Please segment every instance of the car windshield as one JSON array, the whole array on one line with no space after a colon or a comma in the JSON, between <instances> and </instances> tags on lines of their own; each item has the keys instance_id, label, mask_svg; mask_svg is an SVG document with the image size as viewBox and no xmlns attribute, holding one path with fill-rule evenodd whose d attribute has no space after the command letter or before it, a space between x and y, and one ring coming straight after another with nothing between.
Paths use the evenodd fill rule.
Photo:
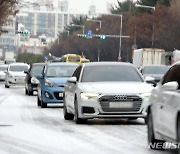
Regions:
<instances>
[{"instance_id":1,"label":"car windshield","mask_svg":"<svg viewBox=\"0 0 180 154\"><path fill-rule=\"evenodd\" d=\"M4 71L7 70L7 66L0 66L0 71Z\"/></svg>"},{"instance_id":2,"label":"car windshield","mask_svg":"<svg viewBox=\"0 0 180 154\"><path fill-rule=\"evenodd\" d=\"M169 66L145 66L144 69L143 74L165 74L169 68L167 67Z\"/></svg>"},{"instance_id":3,"label":"car windshield","mask_svg":"<svg viewBox=\"0 0 180 154\"><path fill-rule=\"evenodd\" d=\"M119 66L111 65L113 66L105 65L103 66L88 66L84 68L82 79L82 82L107 82L105 81L112 82L143 82L143 80L136 69L134 67L126 66Z\"/></svg>"},{"instance_id":4,"label":"car windshield","mask_svg":"<svg viewBox=\"0 0 180 154\"><path fill-rule=\"evenodd\" d=\"M11 65L9 70L15 72L28 71L28 66L24 65Z\"/></svg>"},{"instance_id":5,"label":"car windshield","mask_svg":"<svg viewBox=\"0 0 180 154\"><path fill-rule=\"evenodd\" d=\"M33 66L31 71L32 75L36 75L35 76L42 73L42 72L44 65L35 65Z\"/></svg>"},{"instance_id":6,"label":"car windshield","mask_svg":"<svg viewBox=\"0 0 180 154\"><path fill-rule=\"evenodd\" d=\"M47 70L47 75L45 76L50 77L71 77L77 67L78 66L49 66Z\"/></svg>"}]
</instances>

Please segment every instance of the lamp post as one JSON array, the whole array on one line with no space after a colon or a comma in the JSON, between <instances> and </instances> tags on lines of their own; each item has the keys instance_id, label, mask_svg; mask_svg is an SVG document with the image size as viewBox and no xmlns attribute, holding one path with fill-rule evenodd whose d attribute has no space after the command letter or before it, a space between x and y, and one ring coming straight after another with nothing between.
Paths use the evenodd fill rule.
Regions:
<instances>
[{"instance_id":1,"label":"lamp post","mask_svg":"<svg viewBox=\"0 0 180 154\"><path fill-rule=\"evenodd\" d=\"M105 14L103 15L115 16L120 17L120 31L119 38L120 36L119 45L119 49L118 56L118 60L121 61L121 57L122 43L122 15L120 14Z\"/></svg>"},{"instance_id":2,"label":"lamp post","mask_svg":"<svg viewBox=\"0 0 180 154\"><path fill-rule=\"evenodd\" d=\"M74 24L69 25L71 26L78 27L82 27L83 29L83 35L85 31L85 29L84 31L85 27L86 26Z\"/></svg>"},{"instance_id":3,"label":"lamp post","mask_svg":"<svg viewBox=\"0 0 180 154\"><path fill-rule=\"evenodd\" d=\"M87 21L98 22L99 22L99 27L101 30L102 24L101 20L88 19L87 20Z\"/></svg>"},{"instance_id":4,"label":"lamp post","mask_svg":"<svg viewBox=\"0 0 180 154\"><path fill-rule=\"evenodd\" d=\"M155 12L155 7L153 6L149 6L145 5L135 4L135 7L145 8L149 9L153 9ZM154 46L154 31L155 25L154 27L154 23L153 21L153 25L152 29L153 27L152 32L152 49Z\"/></svg>"}]
</instances>

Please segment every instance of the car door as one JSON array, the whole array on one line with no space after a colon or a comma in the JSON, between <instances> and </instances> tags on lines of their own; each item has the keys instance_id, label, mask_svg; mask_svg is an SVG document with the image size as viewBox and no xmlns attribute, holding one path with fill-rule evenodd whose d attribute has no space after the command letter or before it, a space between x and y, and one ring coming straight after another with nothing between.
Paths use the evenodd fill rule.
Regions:
<instances>
[{"instance_id":1,"label":"car door","mask_svg":"<svg viewBox=\"0 0 180 154\"><path fill-rule=\"evenodd\" d=\"M157 114L159 134L160 133L165 136L163 137L174 138L175 136L175 121L177 112L177 108L179 104L176 100L177 91L165 90L161 87L160 93L158 97L159 97L159 100L157 108ZM179 80L178 79L180 70L177 70L177 69L175 66L171 68L165 76L162 82L162 86L166 83Z\"/></svg>"},{"instance_id":2,"label":"car door","mask_svg":"<svg viewBox=\"0 0 180 154\"><path fill-rule=\"evenodd\" d=\"M75 71L73 75L72 76L72 77L76 77L77 79L77 83L75 83L67 82L66 86L65 87L65 94L66 104L67 106L71 111L72 112L74 113L74 101L75 97L74 99L75 96L76 86L79 80L80 75L82 67L83 66L79 66Z\"/></svg>"},{"instance_id":3,"label":"car door","mask_svg":"<svg viewBox=\"0 0 180 154\"><path fill-rule=\"evenodd\" d=\"M176 120L178 109L180 103L179 101L180 95L179 90L180 86L178 86L178 90L170 90L164 91L163 95L164 103L162 106L161 116L164 117L163 120L164 121L163 124L164 129L162 129L167 131L164 131L164 135L172 139L176 139ZM169 73L170 73L170 78L164 83L175 81L179 84L180 84L180 65L176 65L172 67Z\"/></svg>"}]
</instances>

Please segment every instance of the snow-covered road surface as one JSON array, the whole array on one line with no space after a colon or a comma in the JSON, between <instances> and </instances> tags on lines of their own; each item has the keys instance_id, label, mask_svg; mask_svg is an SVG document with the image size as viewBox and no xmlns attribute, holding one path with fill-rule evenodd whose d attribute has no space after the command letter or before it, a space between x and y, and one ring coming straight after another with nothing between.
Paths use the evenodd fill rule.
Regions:
<instances>
[{"instance_id":1,"label":"snow-covered road surface","mask_svg":"<svg viewBox=\"0 0 180 154\"><path fill-rule=\"evenodd\" d=\"M88 121L88 124L82 125L77 125L72 121L64 121L62 106L54 105L44 109L37 107L37 96L25 96L24 87L20 86L12 87L9 89L4 88L4 84L2 81L0 84L0 154L162 154L174 154L175 150L157 151L153 151L147 148L147 130L142 119L138 119L137 121L117 120L92 120Z\"/></svg>"}]
</instances>

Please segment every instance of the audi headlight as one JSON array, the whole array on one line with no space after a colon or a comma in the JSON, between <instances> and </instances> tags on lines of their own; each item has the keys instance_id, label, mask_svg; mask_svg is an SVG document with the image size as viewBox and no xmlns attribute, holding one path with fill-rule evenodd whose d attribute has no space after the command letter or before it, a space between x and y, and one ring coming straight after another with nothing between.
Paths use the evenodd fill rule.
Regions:
<instances>
[{"instance_id":1,"label":"audi headlight","mask_svg":"<svg viewBox=\"0 0 180 154\"><path fill-rule=\"evenodd\" d=\"M39 80L38 80L34 77L31 78L31 83L36 84L40 83L39 82Z\"/></svg>"},{"instance_id":2,"label":"audi headlight","mask_svg":"<svg viewBox=\"0 0 180 154\"><path fill-rule=\"evenodd\" d=\"M81 93L81 99L87 100L90 99L95 98L99 96L99 94L95 93Z\"/></svg>"},{"instance_id":3,"label":"audi headlight","mask_svg":"<svg viewBox=\"0 0 180 154\"><path fill-rule=\"evenodd\" d=\"M13 77L9 72L8 76L9 78L13 78Z\"/></svg>"},{"instance_id":4,"label":"audi headlight","mask_svg":"<svg viewBox=\"0 0 180 154\"><path fill-rule=\"evenodd\" d=\"M150 92L145 92L147 93L142 93L139 95L143 98L149 98L151 94Z\"/></svg>"},{"instance_id":5,"label":"audi headlight","mask_svg":"<svg viewBox=\"0 0 180 154\"><path fill-rule=\"evenodd\" d=\"M55 86L53 85L55 84L51 81L47 79L45 81L45 85L51 87Z\"/></svg>"}]
</instances>

